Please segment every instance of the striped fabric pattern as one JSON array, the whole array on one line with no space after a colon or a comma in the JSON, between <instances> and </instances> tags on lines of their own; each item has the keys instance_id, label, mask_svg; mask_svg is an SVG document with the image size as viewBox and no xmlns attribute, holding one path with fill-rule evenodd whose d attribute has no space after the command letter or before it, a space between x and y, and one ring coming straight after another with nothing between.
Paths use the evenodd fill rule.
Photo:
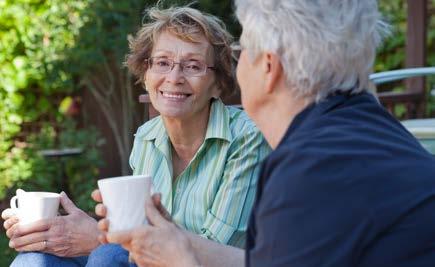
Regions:
<instances>
[{"instance_id":1,"label":"striped fabric pattern","mask_svg":"<svg viewBox=\"0 0 435 267\"><path fill-rule=\"evenodd\" d=\"M173 182L172 175L171 145L162 120L160 116L149 121L140 127L136 133L132 152L130 156L130 164L133 170L133 174L152 174L154 191L162 193L162 202L177 224L192 232L221 243L244 248L248 219L254 200L261 161L269 154L270 148L259 131L245 113L238 109L226 106L219 100L214 100L211 105L210 116L204 141L187 167Z\"/></svg>"}]
</instances>

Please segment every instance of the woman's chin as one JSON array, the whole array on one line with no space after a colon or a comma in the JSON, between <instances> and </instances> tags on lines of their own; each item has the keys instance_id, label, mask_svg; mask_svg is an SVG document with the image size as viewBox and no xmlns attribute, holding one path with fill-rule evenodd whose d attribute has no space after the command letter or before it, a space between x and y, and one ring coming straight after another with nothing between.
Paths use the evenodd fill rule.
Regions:
<instances>
[{"instance_id":1,"label":"woman's chin","mask_svg":"<svg viewBox=\"0 0 435 267\"><path fill-rule=\"evenodd\" d=\"M189 113L185 110L175 109L163 109L159 111L161 116L164 117L175 119L181 119L187 116L188 114Z\"/></svg>"}]
</instances>

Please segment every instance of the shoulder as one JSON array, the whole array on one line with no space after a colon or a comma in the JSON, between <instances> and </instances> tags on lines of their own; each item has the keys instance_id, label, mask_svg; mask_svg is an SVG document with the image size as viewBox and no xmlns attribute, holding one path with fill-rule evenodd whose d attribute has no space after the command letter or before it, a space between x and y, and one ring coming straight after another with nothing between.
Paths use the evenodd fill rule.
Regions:
<instances>
[{"instance_id":1,"label":"shoulder","mask_svg":"<svg viewBox=\"0 0 435 267\"><path fill-rule=\"evenodd\" d=\"M247 157L255 158L257 163L262 160L270 153L271 149L261 133L254 123L243 110L229 106L225 106L225 111L228 115L227 125L230 133L229 138L230 143L229 149L229 153L233 156L237 155Z\"/></svg>"},{"instance_id":2,"label":"shoulder","mask_svg":"<svg viewBox=\"0 0 435 267\"><path fill-rule=\"evenodd\" d=\"M156 138L158 134L160 134L163 129L164 131L164 126L162 120L160 116L158 116L146 122L140 126L138 128L135 134L135 138L139 138L154 139Z\"/></svg>"},{"instance_id":3,"label":"shoulder","mask_svg":"<svg viewBox=\"0 0 435 267\"><path fill-rule=\"evenodd\" d=\"M249 133L254 134L261 134L259 130L254 123L244 111L235 107L227 106L226 107L227 111L229 115L229 127L231 131L232 135L236 137L242 135Z\"/></svg>"},{"instance_id":4,"label":"shoulder","mask_svg":"<svg viewBox=\"0 0 435 267\"><path fill-rule=\"evenodd\" d=\"M385 184L409 182L409 177L420 177L415 179L422 180L429 175L423 173L433 173L435 161L397 121L385 112L374 105L371 112L359 107L335 109L315 117L310 117L311 121L304 122L294 131L285 137L276 150L271 153L264 165L264 171L271 186L280 188L284 186L306 190L311 193L323 194L325 188L333 189L342 194L353 192Z\"/></svg>"}]
</instances>

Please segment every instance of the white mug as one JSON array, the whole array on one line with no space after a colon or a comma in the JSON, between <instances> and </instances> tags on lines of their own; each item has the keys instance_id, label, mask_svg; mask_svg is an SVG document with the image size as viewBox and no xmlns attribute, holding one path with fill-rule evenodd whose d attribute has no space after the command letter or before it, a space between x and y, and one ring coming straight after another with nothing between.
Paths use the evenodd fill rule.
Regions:
<instances>
[{"instance_id":1,"label":"white mug","mask_svg":"<svg viewBox=\"0 0 435 267\"><path fill-rule=\"evenodd\" d=\"M124 176L109 178L98 180L98 186L102 196L103 203L106 207L107 212L106 217L109 221L109 232L128 230L147 223L145 215L145 202L150 196L152 180L151 176L147 175L137 175L133 176Z\"/></svg>"},{"instance_id":2,"label":"white mug","mask_svg":"<svg viewBox=\"0 0 435 267\"><path fill-rule=\"evenodd\" d=\"M58 193L46 192L27 192L21 189L18 189L15 196L12 197L10 201L10 205L13 213L17 215L21 225L33 222L38 220L50 218L57 216L60 200L60 196Z\"/></svg>"}]
</instances>

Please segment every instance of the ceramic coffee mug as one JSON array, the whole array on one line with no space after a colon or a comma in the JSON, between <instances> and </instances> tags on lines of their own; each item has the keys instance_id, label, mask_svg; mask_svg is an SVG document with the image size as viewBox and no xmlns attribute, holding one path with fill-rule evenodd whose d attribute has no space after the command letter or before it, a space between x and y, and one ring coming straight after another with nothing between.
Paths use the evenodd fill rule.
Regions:
<instances>
[{"instance_id":1,"label":"ceramic coffee mug","mask_svg":"<svg viewBox=\"0 0 435 267\"><path fill-rule=\"evenodd\" d=\"M60 200L60 195L56 193L48 192L27 192L19 188L16 192L16 196L12 197L10 201L10 205L13 213L17 215L19 219L19 224L25 224L33 222L38 220L50 218L57 216Z\"/></svg>"},{"instance_id":2,"label":"ceramic coffee mug","mask_svg":"<svg viewBox=\"0 0 435 267\"><path fill-rule=\"evenodd\" d=\"M145 201L150 197L151 185L151 176L147 175L138 175L134 176L125 176L102 179L98 181L98 186L102 196L103 203L106 207L107 211L106 217L109 221L109 232L124 230L129 230L141 225L146 224L145 209Z\"/></svg>"}]
</instances>

